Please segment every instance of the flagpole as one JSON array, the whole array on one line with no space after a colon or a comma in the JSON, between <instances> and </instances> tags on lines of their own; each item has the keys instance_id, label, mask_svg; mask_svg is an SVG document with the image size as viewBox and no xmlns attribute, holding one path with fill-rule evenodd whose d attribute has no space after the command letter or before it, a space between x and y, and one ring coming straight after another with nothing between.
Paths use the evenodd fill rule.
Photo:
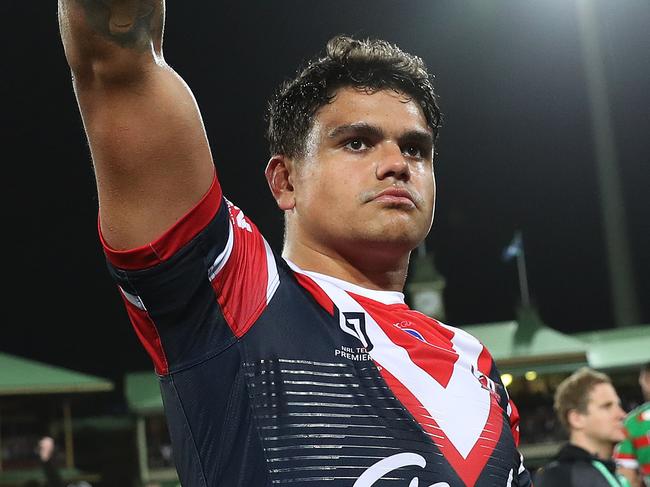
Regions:
<instances>
[{"instance_id":1,"label":"flagpole","mask_svg":"<svg viewBox=\"0 0 650 487\"><path fill-rule=\"evenodd\" d=\"M520 293L523 308L530 308L530 301L525 260L525 254L522 236L519 230L516 233L515 237L520 243L520 250L517 254L517 266L518 270Z\"/></svg>"}]
</instances>

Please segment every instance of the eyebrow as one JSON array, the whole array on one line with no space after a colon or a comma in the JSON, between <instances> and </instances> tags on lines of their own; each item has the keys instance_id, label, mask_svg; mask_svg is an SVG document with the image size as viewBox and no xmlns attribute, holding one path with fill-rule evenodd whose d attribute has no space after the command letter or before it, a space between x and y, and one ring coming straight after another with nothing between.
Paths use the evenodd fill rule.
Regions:
<instances>
[{"instance_id":1,"label":"eyebrow","mask_svg":"<svg viewBox=\"0 0 650 487\"><path fill-rule=\"evenodd\" d=\"M616 405L622 406L622 401L618 400L619 401L613 400L609 400L605 402L600 404L600 407L610 407Z\"/></svg>"},{"instance_id":2,"label":"eyebrow","mask_svg":"<svg viewBox=\"0 0 650 487\"><path fill-rule=\"evenodd\" d=\"M340 136L357 134L377 138L383 138L385 134L382 129L374 125L369 124L365 122L346 124L335 127L327 133L329 138L336 138ZM400 134L397 140L401 143L408 142L426 145L433 146L433 135L428 131L417 129L413 129Z\"/></svg>"},{"instance_id":3,"label":"eyebrow","mask_svg":"<svg viewBox=\"0 0 650 487\"><path fill-rule=\"evenodd\" d=\"M383 137L384 133L379 127L363 122L347 124L338 126L329 131L327 135L330 138L336 138L344 135L361 134L369 136L374 136L378 138Z\"/></svg>"},{"instance_id":4,"label":"eyebrow","mask_svg":"<svg viewBox=\"0 0 650 487\"><path fill-rule=\"evenodd\" d=\"M427 148L427 150L431 150L434 144L433 135L428 132L420 130L410 130L403 134L399 137L399 141L401 144L408 143L412 143L419 146Z\"/></svg>"}]
</instances>

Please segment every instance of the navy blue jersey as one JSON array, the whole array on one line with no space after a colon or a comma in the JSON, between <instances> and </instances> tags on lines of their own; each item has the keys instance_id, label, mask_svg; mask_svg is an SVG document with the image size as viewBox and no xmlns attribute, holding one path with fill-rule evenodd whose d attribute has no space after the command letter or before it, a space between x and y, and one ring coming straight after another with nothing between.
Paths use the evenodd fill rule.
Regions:
<instances>
[{"instance_id":1,"label":"navy blue jersey","mask_svg":"<svg viewBox=\"0 0 650 487\"><path fill-rule=\"evenodd\" d=\"M348 487L392 486L417 487L472 486L489 487L530 486L530 480L517 449L518 416L487 350L473 336L408 308L401 293L369 290L331 277L305 271L275 255L252 222L239 209L224 198L216 177L210 190L194 208L154 243L128 251L115 251L104 245L111 273L117 283L136 332L153 361L160 382L177 470L183 486L259 487L281 485Z\"/></svg>"}]
</instances>

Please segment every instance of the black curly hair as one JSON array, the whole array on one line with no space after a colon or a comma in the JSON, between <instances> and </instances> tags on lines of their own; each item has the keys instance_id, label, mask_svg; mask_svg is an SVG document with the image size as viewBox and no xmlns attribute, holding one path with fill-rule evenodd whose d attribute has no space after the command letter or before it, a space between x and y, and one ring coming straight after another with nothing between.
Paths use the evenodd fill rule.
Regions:
<instances>
[{"instance_id":1,"label":"black curly hair","mask_svg":"<svg viewBox=\"0 0 650 487\"><path fill-rule=\"evenodd\" d=\"M328 41L324 57L313 59L303 68L299 70L295 78L282 84L269 104L267 117L268 123L267 135L271 155L282 154L291 157L299 157L304 155L306 139L313 124L314 116L319 109L333 100L338 89L342 87L352 87L373 92L389 88L401 93L420 104L428 125L432 129L435 144L441 123L441 115L432 84L432 77L428 72L422 59L403 51L398 47L384 40L374 39L357 40L347 36L339 35Z\"/></svg>"}]
</instances>

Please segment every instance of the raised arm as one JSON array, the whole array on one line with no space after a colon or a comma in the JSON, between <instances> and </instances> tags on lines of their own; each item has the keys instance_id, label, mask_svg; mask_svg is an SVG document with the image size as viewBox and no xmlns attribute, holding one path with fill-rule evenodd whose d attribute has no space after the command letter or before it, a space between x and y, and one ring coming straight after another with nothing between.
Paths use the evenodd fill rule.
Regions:
<instances>
[{"instance_id":1,"label":"raised arm","mask_svg":"<svg viewBox=\"0 0 650 487\"><path fill-rule=\"evenodd\" d=\"M58 0L60 30L67 60L72 71L74 88L90 147L97 182L101 228L105 241L114 249L126 249L146 244L157 237L190 209L209 188L213 175L213 164L200 113L193 96L186 84L165 62L162 51L162 42L165 12L165 0Z\"/></svg>"}]
</instances>

